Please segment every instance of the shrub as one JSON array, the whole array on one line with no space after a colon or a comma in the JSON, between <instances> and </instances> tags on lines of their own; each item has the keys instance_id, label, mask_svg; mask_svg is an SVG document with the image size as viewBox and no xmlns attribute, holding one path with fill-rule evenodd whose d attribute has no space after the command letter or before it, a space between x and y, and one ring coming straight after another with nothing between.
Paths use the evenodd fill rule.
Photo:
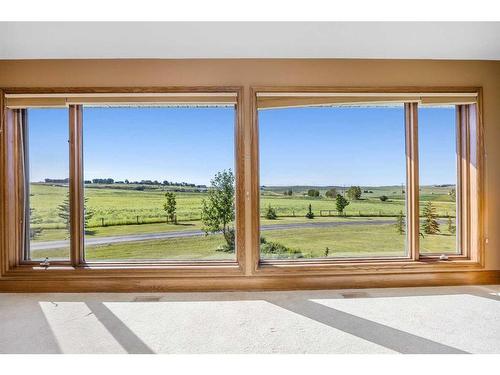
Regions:
<instances>
[{"instance_id":1,"label":"shrub","mask_svg":"<svg viewBox=\"0 0 500 375\"><path fill-rule=\"evenodd\" d=\"M277 219L277 215L276 210L269 205L268 207L265 215L267 219L272 220L273 220Z\"/></svg>"},{"instance_id":2,"label":"shrub","mask_svg":"<svg viewBox=\"0 0 500 375\"><path fill-rule=\"evenodd\" d=\"M228 228L226 234L224 237L226 241L226 243L220 246L215 250L217 251L231 253L235 252L235 230L232 228Z\"/></svg>"},{"instance_id":3,"label":"shrub","mask_svg":"<svg viewBox=\"0 0 500 375\"><path fill-rule=\"evenodd\" d=\"M378 198L383 202L387 201L388 199L389 198L385 195L383 195Z\"/></svg>"},{"instance_id":4,"label":"shrub","mask_svg":"<svg viewBox=\"0 0 500 375\"><path fill-rule=\"evenodd\" d=\"M266 242L263 244L261 244L261 252L268 254L271 254L286 253L290 252L290 249L283 245L279 243L275 242Z\"/></svg>"},{"instance_id":5,"label":"shrub","mask_svg":"<svg viewBox=\"0 0 500 375\"><path fill-rule=\"evenodd\" d=\"M265 239L261 237L261 245L260 247L261 253L268 254L272 254L278 258L289 258L291 255L295 258L302 258L304 257L301 251L297 250L291 249L279 243L275 242L267 242Z\"/></svg>"}]
</instances>

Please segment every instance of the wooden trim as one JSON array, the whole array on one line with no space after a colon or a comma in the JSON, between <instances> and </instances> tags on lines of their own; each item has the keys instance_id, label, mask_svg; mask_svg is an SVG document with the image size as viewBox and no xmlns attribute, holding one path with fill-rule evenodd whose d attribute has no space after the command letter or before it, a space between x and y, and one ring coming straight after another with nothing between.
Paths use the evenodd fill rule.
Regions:
<instances>
[{"instance_id":1,"label":"wooden trim","mask_svg":"<svg viewBox=\"0 0 500 375\"><path fill-rule=\"evenodd\" d=\"M29 254L30 238L29 234L30 226L30 207L29 160L29 156L28 147L29 143L28 118L28 114L27 109L19 109L15 111L18 115L18 120L19 134L21 138L19 141L19 161L20 173L18 174L19 180L18 184L21 198L20 213L21 211L20 220L22 223L21 228L20 245L22 249L22 252L19 256L21 261L29 258Z\"/></svg>"},{"instance_id":2,"label":"wooden trim","mask_svg":"<svg viewBox=\"0 0 500 375\"><path fill-rule=\"evenodd\" d=\"M351 270L356 269L356 263L366 264L371 262L374 267L379 262L389 263L394 262L400 262L402 258L340 259L321 259L300 261L266 260L260 260L259 247L259 216L258 147L258 124L257 97L268 94L272 97L279 97L283 94L290 95L294 93L299 96L307 93L320 96L327 93L337 96L347 93L351 95L385 93L394 95L415 92L435 93L429 97L445 96L450 93L456 95L462 99L463 93L469 93L477 98L480 105L481 93L480 88L448 87L422 87L363 88L313 87L251 87L253 117L251 123L254 128L252 132L252 160L255 166L252 172L252 197L254 201L252 205L253 227L252 238L254 242L254 272L275 272L275 269L297 272L298 269L317 273L320 269L335 272L341 267L343 262L350 262ZM407 228L408 255L417 267L422 267L420 262L414 262L420 259L424 262L436 262L439 255L419 255L419 235L420 231L419 204L418 132L418 102L406 102L405 109L407 188ZM456 262L462 266L483 267L483 263L477 262L477 258L471 257L469 252L467 256L461 255L449 255L449 261ZM435 263L430 267L437 268ZM477 199L482 202L482 196ZM467 222L470 222L467 215ZM461 106L471 106L471 104Z\"/></svg>"},{"instance_id":3,"label":"wooden trim","mask_svg":"<svg viewBox=\"0 0 500 375\"><path fill-rule=\"evenodd\" d=\"M479 129L477 142L478 158L477 179L483 181L482 161L483 146L482 141L481 92L479 88L463 87L442 88L422 87L356 88L334 87L251 87L247 90L240 87L200 87L95 88L12 88L5 91L10 94L70 93L74 94L111 93L195 93L238 92L235 139L236 173L237 261L177 262L147 262L85 263L83 257L83 200L72 203L76 207L71 214L72 220L79 220L79 232L72 234L71 263L55 262L47 269L40 268L37 264L19 261L14 255L19 246L17 229L19 192L16 183L8 182L0 186L0 198L7 209L0 216L2 276L0 283L0 291L115 291L238 290L341 288L352 287L445 285L499 282L499 271L479 271L484 265L484 254L479 250L477 257L455 259L445 262L433 258L417 259L418 254L413 250L411 258L394 258L311 260L287 262L259 261L259 167L256 93L260 91L281 92L285 91L355 93L392 92L479 93L477 111ZM83 176L81 142L82 106L72 106L70 136L76 147L72 147L71 166L71 194L73 200L84 195L79 192ZM16 158L8 159L6 155L16 155L16 128L8 125L9 132L0 132L1 147L7 146L0 156L0 177L15 176L18 170ZM406 162L417 179L419 170L415 168L417 120L413 103L407 125L407 141L413 148L407 152L412 158ZM478 212L482 214L483 196L478 195ZM6 110L4 115L14 116L12 110ZM483 192L482 184L478 184L479 194ZM413 206L412 217L418 211ZM483 218L479 215L478 219L481 226ZM2 95L2 108L6 105ZM478 229L482 236L483 226Z\"/></svg>"},{"instance_id":4,"label":"wooden trim","mask_svg":"<svg viewBox=\"0 0 500 375\"><path fill-rule=\"evenodd\" d=\"M8 253L9 242L6 235L8 231L8 221L7 208L5 205L8 199L7 190L7 184L3 183L8 177L7 170L7 158L8 144L5 132L6 124L6 116L4 91L0 88L0 200L2 209L0 211L0 276L4 274L8 269L9 260Z\"/></svg>"},{"instance_id":5,"label":"wooden trim","mask_svg":"<svg viewBox=\"0 0 500 375\"><path fill-rule=\"evenodd\" d=\"M209 93L227 93L238 92L241 88L241 86L160 86L150 86L148 87L36 87L32 88L20 87L3 88L4 94L9 95L31 94L35 95L56 94L75 94L79 95L86 94L94 95L107 94L137 94L141 95L146 94L163 94L184 93L188 94Z\"/></svg>"},{"instance_id":6,"label":"wooden trim","mask_svg":"<svg viewBox=\"0 0 500 375\"><path fill-rule=\"evenodd\" d=\"M483 204L486 198L483 186L484 182L483 167L484 152L482 126L482 120L478 113L481 105L481 92L479 92L477 104L462 104L456 105L457 163L457 181L456 185L457 219L457 254L447 253L450 260L466 259L484 266L484 247L485 241ZM440 253L422 255L421 258L438 258Z\"/></svg>"},{"instance_id":7,"label":"wooden trim","mask_svg":"<svg viewBox=\"0 0 500 375\"><path fill-rule=\"evenodd\" d=\"M470 109L468 105L458 105L457 109L459 137L460 147L457 151L459 162L457 185L460 188L457 194L457 198L460 202L460 214L457 221L459 236L459 249L461 254L468 257L470 254L471 239L470 232L471 225L470 220L470 201L471 197L470 192L470 148Z\"/></svg>"},{"instance_id":8,"label":"wooden trim","mask_svg":"<svg viewBox=\"0 0 500 375\"><path fill-rule=\"evenodd\" d=\"M235 163L235 180L236 186L235 193L236 217L235 215L236 241L236 262L240 271L245 269L247 249L246 246L246 235L245 214L246 210L245 203L245 185L246 179L245 166L245 129L244 114L243 89L241 87L236 91L237 95L237 103L235 109L235 131L234 140L235 153L234 157Z\"/></svg>"},{"instance_id":9,"label":"wooden trim","mask_svg":"<svg viewBox=\"0 0 500 375\"><path fill-rule=\"evenodd\" d=\"M366 288L412 287L483 284L500 284L500 271L468 271L466 272L430 272L395 274L375 274L353 275L349 274L333 276L317 275L298 276L284 275L277 277L267 276L239 277L212 277L190 278L181 277L167 278L141 277L136 276L124 277L80 277L76 278L54 277L42 277L32 276L28 279L20 279L12 277L4 278L0 283L0 292L149 292L177 292L200 291L239 291L286 290Z\"/></svg>"},{"instance_id":10,"label":"wooden trim","mask_svg":"<svg viewBox=\"0 0 500 375\"><path fill-rule=\"evenodd\" d=\"M260 263L260 166L259 143L259 129L258 120L257 97L257 91L255 88L251 88L250 93L250 104L251 108L250 117L250 161L251 165L250 178L251 184L250 188L251 216L251 236L252 256L251 260L252 264L251 270L252 274L256 273L259 269Z\"/></svg>"},{"instance_id":11,"label":"wooden trim","mask_svg":"<svg viewBox=\"0 0 500 375\"><path fill-rule=\"evenodd\" d=\"M484 193L484 158L482 121L480 115L480 107L481 101L477 104L473 105L468 105L468 113L469 117L468 121L469 129L469 164L468 168L469 176L469 207L468 218L470 234L470 239L468 257L472 260L484 265L484 247L485 243L484 222L484 208L486 197ZM476 249L476 251L471 250Z\"/></svg>"},{"instance_id":12,"label":"wooden trim","mask_svg":"<svg viewBox=\"0 0 500 375\"><path fill-rule=\"evenodd\" d=\"M488 205L488 196L485 190L486 168L486 152L484 143L485 137L484 122L482 114L483 112L483 92L481 88L479 91L478 102L475 106L476 124L477 128L474 133L476 137L474 144L477 149L476 152L476 156L477 160L475 161L477 182L476 184L477 188L476 194L477 200L476 208L477 218L477 243L474 245L477 246L477 251L471 255L471 259L485 267L485 257L486 245L488 240L486 230L486 221L487 215L486 208Z\"/></svg>"},{"instance_id":13,"label":"wooden trim","mask_svg":"<svg viewBox=\"0 0 500 375\"><path fill-rule=\"evenodd\" d=\"M420 221L419 214L420 210L419 205L419 182L418 135L418 105L415 103L405 103L405 118L406 148L406 187L407 221L407 247L409 259L419 260L419 243Z\"/></svg>"},{"instance_id":14,"label":"wooden trim","mask_svg":"<svg viewBox=\"0 0 500 375\"><path fill-rule=\"evenodd\" d=\"M224 94L219 94L220 96L177 96L173 97L157 96L137 96L133 97L127 96L116 96L94 97L77 96L63 97L8 97L6 100L6 107L11 109L20 108L64 108L74 104L101 106L115 105L120 106L187 106L192 105L215 106L228 106L236 104L236 97L229 96L222 96Z\"/></svg>"},{"instance_id":15,"label":"wooden trim","mask_svg":"<svg viewBox=\"0 0 500 375\"><path fill-rule=\"evenodd\" d=\"M357 105L383 105L399 103L420 103L432 105L455 104L468 104L477 102L477 92L467 93L453 92L455 93L435 93L415 92L399 93L377 92L363 93L353 92L349 93L329 92L259 92L257 95L257 107L260 111L264 109L289 108L311 106Z\"/></svg>"},{"instance_id":16,"label":"wooden trim","mask_svg":"<svg viewBox=\"0 0 500 375\"><path fill-rule=\"evenodd\" d=\"M7 110L2 105L2 129L1 133L2 139L1 148L2 150L0 172L1 170L1 205L2 227L0 228L1 254L1 266L0 271L2 275L6 274L8 270L19 264L21 256L21 237L23 221L20 202L23 196L23 191L20 185L21 180L20 171L20 125L19 127L20 115L19 110ZM2 95L2 101L4 105L5 103Z\"/></svg>"},{"instance_id":17,"label":"wooden trim","mask_svg":"<svg viewBox=\"0 0 500 375\"><path fill-rule=\"evenodd\" d=\"M83 113L83 107L80 105L71 105L69 108L69 174L70 230L70 259L72 265L77 266L84 263L84 196L83 173L83 143L82 139Z\"/></svg>"},{"instance_id":18,"label":"wooden trim","mask_svg":"<svg viewBox=\"0 0 500 375\"><path fill-rule=\"evenodd\" d=\"M87 263L84 258L84 196L83 173L83 105L69 105L69 121L70 199L70 220L71 224L70 233L70 263L75 268L94 269L142 267L148 271L153 267L171 273L174 268L186 273L194 269L197 272L207 272L221 276L220 270L224 271L236 269L239 274L246 263L246 254L245 207L245 160L244 156L245 144L245 131L243 95L243 88L193 88L198 92L218 93L223 92L237 99L234 131L236 195L236 261L194 261L160 260L154 263L150 260L138 261L98 262ZM39 262L25 261L16 261L11 267L25 266L24 271L34 270ZM53 261L50 266L55 270L67 267L68 262L62 261ZM127 94L137 90L111 88L111 91ZM179 89L180 93L192 94L192 88ZM168 95L170 88L164 88L161 91ZM97 93L108 89L96 89ZM85 92L93 92L86 88ZM158 91L155 87L154 92Z\"/></svg>"},{"instance_id":19,"label":"wooden trim","mask_svg":"<svg viewBox=\"0 0 500 375\"><path fill-rule=\"evenodd\" d=\"M380 94L406 94L410 93L447 94L459 93L462 94L471 93L469 94L479 93L481 89L480 87L448 86L379 86L365 87L361 86L357 87L347 86L334 86L336 87L328 86L253 86L253 90L257 93L326 93L351 94L371 94L375 93Z\"/></svg>"}]
</instances>

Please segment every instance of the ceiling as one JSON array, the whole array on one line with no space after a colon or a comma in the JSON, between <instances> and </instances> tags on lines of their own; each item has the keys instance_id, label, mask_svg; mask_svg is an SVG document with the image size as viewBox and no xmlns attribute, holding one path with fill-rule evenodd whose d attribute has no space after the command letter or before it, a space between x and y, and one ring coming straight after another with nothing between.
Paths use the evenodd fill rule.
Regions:
<instances>
[{"instance_id":1,"label":"ceiling","mask_svg":"<svg viewBox=\"0 0 500 375\"><path fill-rule=\"evenodd\" d=\"M500 60L500 22L247 22L101 22L47 22L43 23L29 22L0 22L0 59L57 59L90 58L380 58L403 59L455 59Z\"/></svg>"}]
</instances>

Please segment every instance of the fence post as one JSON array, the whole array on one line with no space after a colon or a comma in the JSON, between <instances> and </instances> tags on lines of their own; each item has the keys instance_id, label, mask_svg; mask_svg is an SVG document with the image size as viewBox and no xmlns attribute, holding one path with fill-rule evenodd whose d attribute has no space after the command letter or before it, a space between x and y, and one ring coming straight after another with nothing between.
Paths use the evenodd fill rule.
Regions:
<instances>
[{"instance_id":1,"label":"fence post","mask_svg":"<svg viewBox=\"0 0 500 375\"><path fill-rule=\"evenodd\" d=\"M101 218L101 226L104 227L104 218Z\"/></svg>"},{"instance_id":2,"label":"fence post","mask_svg":"<svg viewBox=\"0 0 500 375\"><path fill-rule=\"evenodd\" d=\"M137 214L136 219L137 224L139 224L139 217Z\"/></svg>"}]
</instances>

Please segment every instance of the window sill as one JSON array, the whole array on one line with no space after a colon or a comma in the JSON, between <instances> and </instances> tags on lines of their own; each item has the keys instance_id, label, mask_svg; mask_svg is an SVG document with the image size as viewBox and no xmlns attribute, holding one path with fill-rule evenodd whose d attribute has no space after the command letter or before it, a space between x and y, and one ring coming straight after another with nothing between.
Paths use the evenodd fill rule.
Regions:
<instances>
[{"instance_id":1,"label":"window sill","mask_svg":"<svg viewBox=\"0 0 500 375\"><path fill-rule=\"evenodd\" d=\"M2 277L19 279L35 277L40 279L51 278L77 279L94 278L134 278L138 277L167 278L237 277L251 278L261 276L320 276L351 275L355 276L379 274L397 274L430 272L475 271L483 269L484 265L479 262L464 258L451 258L447 260L440 260L436 258L426 258L416 261L405 258L382 259L364 259L326 260L322 259L300 260L262 260L252 273L245 272L242 266L234 261L177 262L153 263L138 262L88 263L76 266L61 262L45 267L40 266L37 262L26 262L10 269L5 272Z\"/></svg>"},{"instance_id":2,"label":"window sill","mask_svg":"<svg viewBox=\"0 0 500 375\"><path fill-rule=\"evenodd\" d=\"M50 277L78 278L105 277L105 278L122 277L128 278L135 277L209 277L239 276L243 275L243 271L240 265L235 261L227 261L221 262L209 261L201 262L203 261L192 262L180 261L178 262L151 263L141 262L111 262L87 263L77 266L73 266L68 263L61 262L52 264L48 267L40 266L38 262L26 262L10 269L1 276L6 277L20 278L36 276L41 278Z\"/></svg>"},{"instance_id":3,"label":"window sill","mask_svg":"<svg viewBox=\"0 0 500 375\"><path fill-rule=\"evenodd\" d=\"M292 260L261 260L255 271L255 275L303 275L344 275L348 274L357 275L370 274L397 273L402 274L406 273L435 272L479 270L483 269L484 265L479 262L466 258L450 258L447 260L441 260L437 258L425 258L418 260L413 260L406 258L381 259L333 260L304 260L300 261Z\"/></svg>"}]
</instances>

